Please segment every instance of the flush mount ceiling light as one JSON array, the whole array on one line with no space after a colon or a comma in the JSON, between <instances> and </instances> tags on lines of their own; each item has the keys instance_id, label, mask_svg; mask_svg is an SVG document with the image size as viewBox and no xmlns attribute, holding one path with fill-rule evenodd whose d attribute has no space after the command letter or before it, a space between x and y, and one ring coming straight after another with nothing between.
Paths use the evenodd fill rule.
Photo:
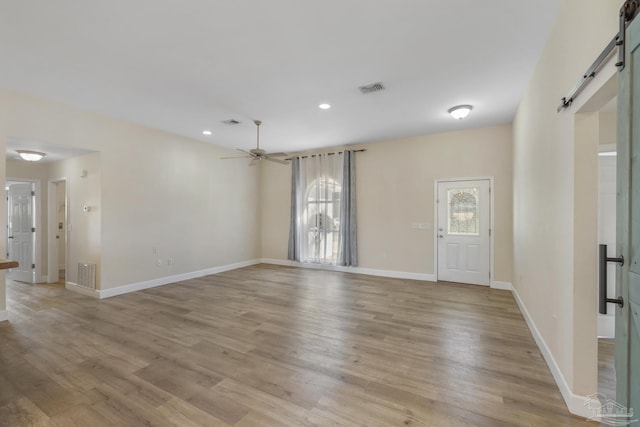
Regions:
<instances>
[{"instance_id":1,"label":"flush mount ceiling light","mask_svg":"<svg viewBox=\"0 0 640 427\"><path fill-rule=\"evenodd\" d=\"M29 150L16 150L16 151L23 160L30 161L38 161L42 159L46 154L41 152Z\"/></svg>"},{"instance_id":2,"label":"flush mount ceiling light","mask_svg":"<svg viewBox=\"0 0 640 427\"><path fill-rule=\"evenodd\" d=\"M202 135L212 135L212 131L208 130L204 130L202 133L204 134Z\"/></svg>"},{"instance_id":3,"label":"flush mount ceiling light","mask_svg":"<svg viewBox=\"0 0 640 427\"><path fill-rule=\"evenodd\" d=\"M453 107L452 108L448 110L449 114L454 118L460 120L468 116L473 107L470 105L461 105Z\"/></svg>"},{"instance_id":4,"label":"flush mount ceiling light","mask_svg":"<svg viewBox=\"0 0 640 427\"><path fill-rule=\"evenodd\" d=\"M326 103L323 103L318 106L321 109L326 110L331 108L331 105Z\"/></svg>"}]
</instances>

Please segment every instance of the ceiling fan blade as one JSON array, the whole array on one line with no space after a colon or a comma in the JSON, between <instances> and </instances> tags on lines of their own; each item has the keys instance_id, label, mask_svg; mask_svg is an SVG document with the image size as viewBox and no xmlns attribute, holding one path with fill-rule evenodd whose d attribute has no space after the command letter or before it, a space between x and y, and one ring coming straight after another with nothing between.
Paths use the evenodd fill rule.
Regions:
<instances>
[{"instance_id":1,"label":"ceiling fan blade","mask_svg":"<svg viewBox=\"0 0 640 427\"><path fill-rule=\"evenodd\" d=\"M219 159L232 159L247 158L251 158L251 156L237 156L235 157L222 157Z\"/></svg>"},{"instance_id":2,"label":"ceiling fan blade","mask_svg":"<svg viewBox=\"0 0 640 427\"><path fill-rule=\"evenodd\" d=\"M267 157L265 157L266 160L277 163L285 165L288 165L290 161L279 159Z\"/></svg>"},{"instance_id":3,"label":"ceiling fan blade","mask_svg":"<svg viewBox=\"0 0 640 427\"><path fill-rule=\"evenodd\" d=\"M270 153L266 154L266 157L288 157L289 155L289 154L281 152L278 152L274 153Z\"/></svg>"}]
</instances>

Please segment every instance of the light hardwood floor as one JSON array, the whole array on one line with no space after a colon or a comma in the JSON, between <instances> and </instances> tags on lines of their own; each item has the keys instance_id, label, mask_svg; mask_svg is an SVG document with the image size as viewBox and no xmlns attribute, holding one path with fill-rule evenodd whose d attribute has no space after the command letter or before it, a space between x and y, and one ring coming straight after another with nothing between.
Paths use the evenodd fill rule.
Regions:
<instances>
[{"instance_id":1,"label":"light hardwood floor","mask_svg":"<svg viewBox=\"0 0 640 427\"><path fill-rule=\"evenodd\" d=\"M101 426L105 425L248 426L561 426L596 425L570 415L547 367L510 293L478 286L391 279L316 270L260 265L99 301L52 286L8 283L9 322L0 323L0 426Z\"/></svg>"},{"instance_id":2,"label":"light hardwood floor","mask_svg":"<svg viewBox=\"0 0 640 427\"><path fill-rule=\"evenodd\" d=\"M614 354L615 346L615 341L612 339L598 339L598 391L610 399L615 400L616 396L615 360Z\"/></svg>"}]
</instances>

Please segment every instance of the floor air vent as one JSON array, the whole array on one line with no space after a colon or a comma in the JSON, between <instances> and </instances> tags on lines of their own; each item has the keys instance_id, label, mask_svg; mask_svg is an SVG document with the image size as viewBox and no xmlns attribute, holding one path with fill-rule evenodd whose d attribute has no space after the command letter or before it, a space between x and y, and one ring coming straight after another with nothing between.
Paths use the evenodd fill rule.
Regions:
<instances>
[{"instance_id":1,"label":"floor air vent","mask_svg":"<svg viewBox=\"0 0 640 427\"><path fill-rule=\"evenodd\" d=\"M78 285L90 289L95 290L96 264L92 263L88 263L78 262Z\"/></svg>"}]
</instances>

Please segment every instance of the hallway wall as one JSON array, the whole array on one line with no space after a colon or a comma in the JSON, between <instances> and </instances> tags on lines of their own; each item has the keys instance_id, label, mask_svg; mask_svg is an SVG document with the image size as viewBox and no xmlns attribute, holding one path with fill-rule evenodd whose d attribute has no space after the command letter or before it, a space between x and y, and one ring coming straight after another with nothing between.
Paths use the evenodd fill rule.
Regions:
<instances>
[{"instance_id":1,"label":"hallway wall","mask_svg":"<svg viewBox=\"0 0 640 427\"><path fill-rule=\"evenodd\" d=\"M559 385L572 412L581 410L579 396L596 392L596 289L578 279L580 274L593 271L594 265L583 265L583 254L597 251L596 245L586 247L581 244L581 224L590 224L598 206L583 208L585 192L597 188L597 120L584 116L580 125L574 108L558 113L557 108L561 100L574 86L577 81L618 31L618 13L622 0L565 0L562 5L548 41L514 120L514 286L534 325L550 353L552 371L555 364L560 374ZM577 129L587 135L589 126L596 132L595 141L583 141L588 147L575 146L578 136ZM592 166L595 183L575 178Z\"/></svg>"}]
</instances>

